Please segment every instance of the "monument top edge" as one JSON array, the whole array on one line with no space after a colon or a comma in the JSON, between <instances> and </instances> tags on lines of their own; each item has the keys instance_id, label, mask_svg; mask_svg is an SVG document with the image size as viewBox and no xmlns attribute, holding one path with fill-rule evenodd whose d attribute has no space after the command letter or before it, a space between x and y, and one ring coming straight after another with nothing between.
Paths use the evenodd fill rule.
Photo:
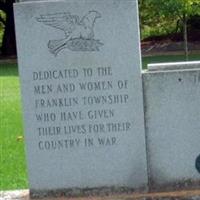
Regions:
<instances>
[{"instance_id":1,"label":"monument top edge","mask_svg":"<svg viewBox=\"0 0 200 200\"><path fill-rule=\"evenodd\" d=\"M170 71L181 70L185 70L200 69L200 61L187 61L183 62L177 62L161 63L156 63L148 64L148 68L147 66L149 72L154 71Z\"/></svg>"},{"instance_id":2,"label":"monument top edge","mask_svg":"<svg viewBox=\"0 0 200 200\"><path fill-rule=\"evenodd\" d=\"M14 3L14 4L29 3L39 3L54 2L73 2L78 1L82 2L79 0L19 0L19 1ZM125 1L132 1L136 2L139 0L122 0ZM108 1L122 1L120 0L105 0ZM99 1L97 0L83 0L86 1Z\"/></svg>"}]
</instances>

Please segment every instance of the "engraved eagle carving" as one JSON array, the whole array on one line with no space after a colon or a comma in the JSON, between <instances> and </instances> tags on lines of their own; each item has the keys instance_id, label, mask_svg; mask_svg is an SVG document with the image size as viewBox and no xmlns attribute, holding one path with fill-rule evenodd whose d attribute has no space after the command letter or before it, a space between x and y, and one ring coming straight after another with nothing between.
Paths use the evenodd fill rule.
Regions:
<instances>
[{"instance_id":1,"label":"engraved eagle carving","mask_svg":"<svg viewBox=\"0 0 200 200\"><path fill-rule=\"evenodd\" d=\"M56 29L58 29L64 32L65 38L56 40L49 40L48 45L48 47L51 53L52 53L56 56L62 49L67 48L72 51L99 51L99 47L103 45L99 40L95 40L94 37L94 27L95 23L98 18L101 18L101 14L97 11L90 11L80 19L79 16L75 15L71 15L70 12L57 13L53 14L41 15L37 19L38 22L41 22Z\"/></svg>"}]
</instances>

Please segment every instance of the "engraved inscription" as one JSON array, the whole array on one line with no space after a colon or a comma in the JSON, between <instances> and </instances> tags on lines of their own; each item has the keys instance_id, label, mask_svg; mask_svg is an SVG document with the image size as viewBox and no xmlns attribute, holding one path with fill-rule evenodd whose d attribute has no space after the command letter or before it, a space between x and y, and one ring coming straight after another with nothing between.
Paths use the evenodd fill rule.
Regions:
<instances>
[{"instance_id":1,"label":"engraved inscription","mask_svg":"<svg viewBox=\"0 0 200 200\"><path fill-rule=\"evenodd\" d=\"M56 13L44 15L40 15L36 20L54 28L63 31L65 35L65 38L61 39L54 40L50 40L48 43L48 47L50 52L56 56L60 51L66 48L69 50L74 51L99 51L100 49L99 48L104 44L99 40L95 39L94 36L94 26L98 18L101 18L101 14L97 11L91 10L93 11L90 11L85 15L81 18L77 15L72 15L70 12Z\"/></svg>"},{"instance_id":2,"label":"engraved inscription","mask_svg":"<svg viewBox=\"0 0 200 200\"><path fill-rule=\"evenodd\" d=\"M112 79L113 72L111 67L94 67L78 67L61 70L54 69L46 71L34 71L32 74L32 79L33 83L32 92L34 95L35 119L36 126L35 131L39 138L38 144L37 148L41 151L50 151L69 150L75 148L109 147L110 149L121 143L120 138L131 131L134 122L127 120L120 120L119 117L129 102L129 94L128 96L129 82L125 79Z\"/></svg>"}]
</instances>

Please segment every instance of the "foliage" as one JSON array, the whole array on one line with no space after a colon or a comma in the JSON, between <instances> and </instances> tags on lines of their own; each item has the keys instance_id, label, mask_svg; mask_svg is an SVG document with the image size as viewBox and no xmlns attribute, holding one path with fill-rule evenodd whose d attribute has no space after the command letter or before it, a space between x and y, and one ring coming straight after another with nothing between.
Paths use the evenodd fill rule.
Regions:
<instances>
[{"instance_id":1,"label":"foliage","mask_svg":"<svg viewBox=\"0 0 200 200\"><path fill-rule=\"evenodd\" d=\"M155 36L166 35L174 31L176 27L176 22L177 20L172 17L168 17L167 21L165 17L166 16L161 15L155 8L155 5L150 2L152 1L148 0L139 0L140 19L140 23L141 35L142 39L149 38L147 37Z\"/></svg>"},{"instance_id":2,"label":"foliage","mask_svg":"<svg viewBox=\"0 0 200 200\"><path fill-rule=\"evenodd\" d=\"M14 21L13 4L16 1L14 0L0 0L0 10L4 12L6 16L6 19L2 18L0 18L1 23L3 23L5 28L4 29L3 39L1 49L1 53L6 56L15 55L16 55L16 45L15 36Z\"/></svg>"},{"instance_id":3,"label":"foliage","mask_svg":"<svg viewBox=\"0 0 200 200\"><path fill-rule=\"evenodd\" d=\"M192 16L196 15L200 15L200 5L199 0L145 0L139 0L140 16L141 25L142 33L142 38L143 38L147 37L152 35L150 34L159 35L165 35L169 33L175 32L184 30L183 29L183 23L187 21Z\"/></svg>"},{"instance_id":4,"label":"foliage","mask_svg":"<svg viewBox=\"0 0 200 200\"><path fill-rule=\"evenodd\" d=\"M183 33L184 45L185 57L187 61L188 59L188 28L187 23L189 18L192 16L200 14L200 5L199 0L147 0L139 0L139 4L141 11L140 18L142 23L144 23L144 17L148 22L147 16L142 12L144 12L145 8L151 15L148 15L148 18L150 17L155 20L153 21L158 24L157 20L164 19L165 19L165 21L169 20L173 18L177 23L177 28L179 27L182 33ZM147 10L150 9L152 10Z\"/></svg>"},{"instance_id":5,"label":"foliage","mask_svg":"<svg viewBox=\"0 0 200 200\"><path fill-rule=\"evenodd\" d=\"M167 16L167 17L171 16L175 16L182 20L184 20L184 16L188 17L192 15L199 14L200 12L200 5L199 0L167 0L169 1L163 0L149 0L154 6L154 8L158 11L160 11L161 15Z\"/></svg>"},{"instance_id":6,"label":"foliage","mask_svg":"<svg viewBox=\"0 0 200 200\"><path fill-rule=\"evenodd\" d=\"M176 21L174 19L166 20L164 19L162 20L156 24L153 25L149 24L143 25L141 29L141 38L142 40L146 38L152 37L153 36L157 36L170 35L172 33L176 32Z\"/></svg>"},{"instance_id":7,"label":"foliage","mask_svg":"<svg viewBox=\"0 0 200 200\"><path fill-rule=\"evenodd\" d=\"M2 44L3 36L5 25L6 16L4 12L1 10L0 11L0 47Z\"/></svg>"},{"instance_id":8,"label":"foliage","mask_svg":"<svg viewBox=\"0 0 200 200\"><path fill-rule=\"evenodd\" d=\"M153 6L154 12L156 12L157 13L166 20L172 19L172 18L177 21L177 26L178 24L180 29L183 30L184 23L185 24L186 24L189 18L192 16L200 14L200 5L199 0L157 0L146 0Z\"/></svg>"}]
</instances>

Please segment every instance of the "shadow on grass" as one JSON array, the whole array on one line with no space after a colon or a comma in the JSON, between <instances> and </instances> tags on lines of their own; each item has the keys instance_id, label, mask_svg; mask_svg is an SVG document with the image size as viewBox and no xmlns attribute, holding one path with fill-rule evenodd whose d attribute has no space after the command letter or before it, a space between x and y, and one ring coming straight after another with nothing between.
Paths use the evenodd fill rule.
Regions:
<instances>
[{"instance_id":1,"label":"shadow on grass","mask_svg":"<svg viewBox=\"0 0 200 200\"><path fill-rule=\"evenodd\" d=\"M18 69L17 64L0 64L0 76L18 76Z\"/></svg>"}]
</instances>

